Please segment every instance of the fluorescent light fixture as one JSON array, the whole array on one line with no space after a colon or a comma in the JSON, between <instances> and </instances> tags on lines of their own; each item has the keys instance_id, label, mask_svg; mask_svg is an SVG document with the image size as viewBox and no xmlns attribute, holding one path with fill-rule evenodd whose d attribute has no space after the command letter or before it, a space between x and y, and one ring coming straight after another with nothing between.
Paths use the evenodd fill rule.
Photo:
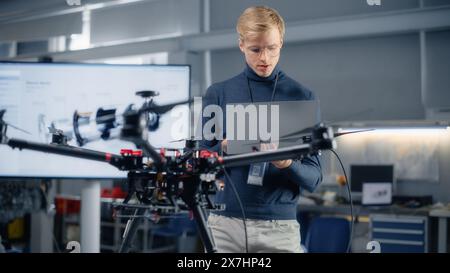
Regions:
<instances>
[{"instance_id":1,"label":"fluorescent light fixture","mask_svg":"<svg viewBox=\"0 0 450 273\"><path fill-rule=\"evenodd\" d=\"M382 130L415 130L438 129L447 129L450 125L450 121L424 120L392 120L390 121L354 121L340 122L335 124L334 127L347 131L361 130L368 129L373 129L377 131Z\"/></svg>"}]
</instances>

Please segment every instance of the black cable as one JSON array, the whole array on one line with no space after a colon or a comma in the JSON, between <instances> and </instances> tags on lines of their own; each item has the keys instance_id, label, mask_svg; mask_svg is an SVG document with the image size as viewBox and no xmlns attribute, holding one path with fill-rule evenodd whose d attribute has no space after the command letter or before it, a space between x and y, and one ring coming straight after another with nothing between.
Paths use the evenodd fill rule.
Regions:
<instances>
[{"instance_id":1,"label":"black cable","mask_svg":"<svg viewBox=\"0 0 450 273\"><path fill-rule=\"evenodd\" d=\"M244 230L245 238L245 247L246 253L249 253L248 248L248 237L246 223L246 217L244 208L242 202L238 193L232 180L230 176L226 170L224 166L223 169L225 175L228 179L233 190L240 207L242 213L243 219Z\"/></svg>"},{"instance_id":2,"label":"black cable","mask_svg":"<svg viewBox=\"0 0 450 273\"><path fill-rule=\"evenodd\" d=\"M278 72L276 76L275 82L274 85L273 92L272 90L271 102L273 102L275 96L277 83L278 82L278 78L280 73Z\"/></svg>"},{"instance_id":3,"label":"black cable","mask_svg":"<svg viewBox=\"0 0 450 273\"><path fill-rule=\"evenodd\" d=\"M340 164L344 174L348 191L349 200L350 202L351 218L350 231L349 240L346 252L349 253L350 251L351 246L352 242L353 232L354 219L353 210L353 203L352 198L351 191L348 178L344 167L342 162L338 154L332 149L329 150L337 157L337 158Z\"/></svg>"},{"instance_id":4,"label":"black cable","mask_svg":"<svg viewBox=\"0 0 450 273\"><path fill-rule=\"evenodd\" d=\"M53 243L56 249L57 253L62 253L61 249L60 249L58 241L56 239L55 235L53 234L52 233Z\"/></svg>"}]
</instances>

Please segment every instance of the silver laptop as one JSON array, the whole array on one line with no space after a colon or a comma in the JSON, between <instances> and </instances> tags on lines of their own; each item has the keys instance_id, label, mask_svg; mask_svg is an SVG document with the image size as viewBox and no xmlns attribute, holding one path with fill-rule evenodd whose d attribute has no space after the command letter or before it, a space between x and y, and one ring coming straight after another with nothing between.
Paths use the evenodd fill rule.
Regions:
<instances>
[{"instance_id":1,"label":"silver laptop","mask_svg":"<svg viewBox=\"0 0 450 273\"><path fill-rule=\"evenodd\" d=\"M251 124L249 124L250 118L247 114L245 118L245 136L243 140L243 134L238 134L238 129L242 130L243 116L234 115L234 134L230 134L227 127L227 137L228 141L227 148L227 154L231 155L259 151L261 143L268 142L278 142L279 148L297 145L303 143L303 137L311 135L311 129L321 121L320 113L319 100L307 101L286 101L267 103L239 104L245 108L249 105L254 105L258 111L258 120L255 125L255 118ZM266 106L267 111L266 120L266 128L260 128L259 115L266 112L259 112L260 106ZM267 139L268 134L261 134L261 132L271 132L278 129L278 139L274 138ZM278 119L274 123L271 119L272 111L278 110ZM257 126L257 135L255 140L255 134L251 135L249 131L255 129ZM240 120L240 126L238 126L238 120ZM233 140L228 137L233 136ZM260 138L265 136L265 139ZM277 134L271 134L276 136Z\"/></svg>"}]
</instances>

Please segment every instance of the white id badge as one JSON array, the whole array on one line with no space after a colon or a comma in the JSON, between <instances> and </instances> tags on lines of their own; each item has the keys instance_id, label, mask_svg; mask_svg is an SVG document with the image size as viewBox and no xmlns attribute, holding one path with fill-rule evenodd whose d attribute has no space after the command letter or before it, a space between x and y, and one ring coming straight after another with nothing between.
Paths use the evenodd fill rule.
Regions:
<instances>
[{"instance_id":1,"label":"white id badge","mask_svg":"<svg viewBox=\"0 0 450 273\"><path fill-rule=\"evenodd\" d=\"M259 163L251 164L250 166L247 184L251 185L262 186L263 184L263 180L265 172L266 166L267 166L267 162L262 162L264 163Z\"/></svg>"}]
</instances>

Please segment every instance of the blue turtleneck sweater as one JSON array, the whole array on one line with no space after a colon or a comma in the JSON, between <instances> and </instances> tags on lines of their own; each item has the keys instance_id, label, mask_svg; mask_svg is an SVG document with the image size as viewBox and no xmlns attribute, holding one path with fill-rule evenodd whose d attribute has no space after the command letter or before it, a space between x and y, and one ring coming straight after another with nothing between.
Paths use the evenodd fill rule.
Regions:
<instances>
[{"instance_id":1,"label":"blue turtleneck sweater","mask_svg":"<svg viewBox=\"0 0 450 273\"><path fill-rule=\"evenodd\" d=\"M298 197L301 189L305 189L312 192L322 180L322 173L319 158L315 156L309 156L299 161L294 161L288 168L279 169L272 164L268 164L262 186L251 185L247 184L249 166L226 168L238 192L244 207L247 219L282 220L296 219ZM313 100L315 98L312 92L288 76L277 66L269 77L265 78L259 76L247 65L243 72L228 80L211 85L208 89L203 101L203 107L212 104L219 105L225 114L226 105L232 103L252 103L248 88L249 81L253 102L270 102L277 74L278 80L273 101ZM225 204L225 210L213 212L221 215L242 218L242 212L233 190L229 185L230 181L225 176L225 186L223 191L219 191L216 195L216 202ZM220 152L221 141L217 140L209 141L204 140L200 143L202 148ZM224 135L226 139L226 126L224 126ZM224 114L224 124L226 124L226 115ZM204 119L203 124L208 120Z\"/></svg>"}]
</instances>

